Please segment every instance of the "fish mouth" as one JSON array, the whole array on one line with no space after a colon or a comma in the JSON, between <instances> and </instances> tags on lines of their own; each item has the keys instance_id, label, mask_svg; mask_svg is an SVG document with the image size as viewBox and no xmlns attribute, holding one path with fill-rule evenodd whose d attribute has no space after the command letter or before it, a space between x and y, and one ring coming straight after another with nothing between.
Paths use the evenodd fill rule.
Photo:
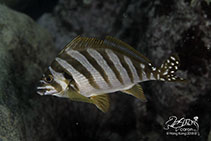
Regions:
<instances>
[{"instance_id":1,"label":"fish mouth","mask_svg":"<svg viewBox=\"0 0 211 141\"><path fill-rule=\"evenodd\" d=\"M43 95L45 94L37 90L37 94L42 95Z\"/></svg>"},{"instance_id":2,"label":"fish mouth","mask_svg":"<svg viewBox=\"0 0 211 141\"><path fill-rule=\"evenodd\" d=\"M42 95L50 95L57 94L58 93L56 89L52 86L50 85L45 84L47 83L43 83L43 80L41 80L37 87L37 94Z\"/></svg>"},{"instance_id":3,"label":"fish mouth","mask_svg":"<svg viewBox=\"0 0 211 141\"><path fill-rule=\"evenodd\" d=\"M37 93L40 95L51 95L58 94L58 92L54 89L50 87L45 86L43 87L37 87Z\"/></svg>"}]
</instances>

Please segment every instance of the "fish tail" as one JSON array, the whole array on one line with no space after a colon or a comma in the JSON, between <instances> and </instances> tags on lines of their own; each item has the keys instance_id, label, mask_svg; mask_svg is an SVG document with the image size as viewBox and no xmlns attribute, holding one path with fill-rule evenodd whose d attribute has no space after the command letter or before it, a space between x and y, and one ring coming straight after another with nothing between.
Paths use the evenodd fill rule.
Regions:
<instances>
[{"instance_id":1,"label":"fish tail","mask_svg":"<svg viewBox=\"0 0 211 141\"><path fill-rule=\"evenodd\" d=\"M176 76L175 72L178 70L180 63L179 57L178 56L174 54L175 55L172 55L161 65L160 70L160 80L163 81L179 81L181 82L186 81L186 80L180 77Z\"/></svg>"}]
</instances>

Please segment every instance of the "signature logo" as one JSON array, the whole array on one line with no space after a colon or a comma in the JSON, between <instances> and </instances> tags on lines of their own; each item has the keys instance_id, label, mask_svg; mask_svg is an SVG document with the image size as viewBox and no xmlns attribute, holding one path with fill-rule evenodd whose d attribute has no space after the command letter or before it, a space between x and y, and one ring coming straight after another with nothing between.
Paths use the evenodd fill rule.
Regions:
<instances>
[{"instance_id":1,"label":"signature logo","mask_svg":"<svg viewBox=\"0 0 211 141\"><path fill-rule=\"evenodd\" d=\"M165 122L163 129L167 131L166 134L169 135L186 135L184 136L189 135L198 135L198 136L200 135L199 132L198 116L193 117L193 121L192 119L185 119L184 117L180 119L176 119L178 118L175 116L170 116L168 120L168 121Z\"/></svg>"}]
</instances>

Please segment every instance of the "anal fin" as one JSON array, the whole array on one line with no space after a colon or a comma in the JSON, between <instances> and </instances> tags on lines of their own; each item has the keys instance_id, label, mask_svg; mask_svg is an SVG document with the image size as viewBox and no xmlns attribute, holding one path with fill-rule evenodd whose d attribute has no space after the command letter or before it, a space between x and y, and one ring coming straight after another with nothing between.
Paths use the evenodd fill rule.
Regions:
<instances>
[{"instance_id":1,"label":"anal fin","mask_svg":"<svg viewBox=\"0 0 211 141\"><path fill-rule=\"evenodd\" d=\"M110 106L110 102L108 94L100 94L102 95L92 96L89 98L92 100L93 104L95 104L97 108L101 110L101 111L105 113L106 112L108 112Z\"/></svg>"},{"instance_id":2,"label":"anal fin","mask_svg":"<svg viewBox=\"0 0 211 141\"><path fill-rule=\"evenodd\" d=\"M121 91L123 92L133 96L144 102L147 102L147 100L143 92L143 90L141 86L142 85L137 84L135 85L131 88L127 90Z\"/></svg>"}]
</instances>

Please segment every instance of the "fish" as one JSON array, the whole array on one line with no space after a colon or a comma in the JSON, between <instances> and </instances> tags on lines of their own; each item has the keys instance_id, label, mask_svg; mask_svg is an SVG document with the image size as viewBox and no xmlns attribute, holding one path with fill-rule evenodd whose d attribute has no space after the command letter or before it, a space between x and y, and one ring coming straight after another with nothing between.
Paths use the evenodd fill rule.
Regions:
<instances>
[{"instance_id":1,"label":"fish","mask_svg":"<svg viewBox=\"0 0 211 141\"><path fill-rule=\"evenodd\" d=\"M179 57L175 54L172 55L159 67L154 66L150 60L128 44L120 40L110 36L106 36L104 40L93 38L78 36L65 46L53 61L41 78L37 87L37 93L41 95L50 95L59 97L68 98L73 101L79 101L94 104L97 108L103 112L108 112L110 105L110 101L109 94L119 91L133 96L144 102L148 102L144 94L142 87L139 83L141 82L153 80L175 82L181 82L185 80L175 74L179 67L180 62Z\"/></svg>"}]
</instances>

